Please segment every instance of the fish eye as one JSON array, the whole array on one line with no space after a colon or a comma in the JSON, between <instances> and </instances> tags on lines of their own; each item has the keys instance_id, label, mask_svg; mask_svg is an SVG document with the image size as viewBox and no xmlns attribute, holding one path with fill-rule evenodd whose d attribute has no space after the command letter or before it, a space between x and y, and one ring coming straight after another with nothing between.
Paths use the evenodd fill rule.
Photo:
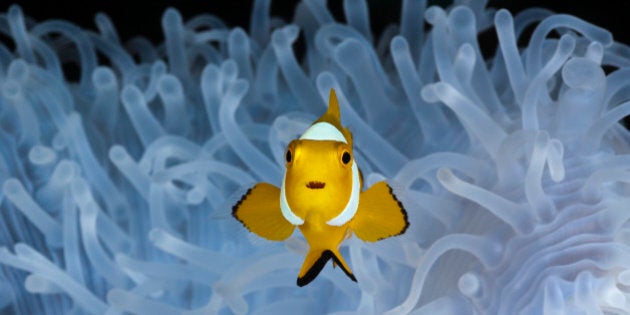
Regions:
<instances>
[{"instance_id":1,"label":"fish eye","mask_svg":"<svg viewBox=\"0 0 630 315\"><path fill-rule=\"evenodd\" d=\"M342 161L344 164L348 164L349 163L351 159L351 155L346 151L342 154Z\"/></svg>"},{"instance_id":2,"label":"fish eye","mask_svg":"<svg viewBox=\"0 0 630 315\"><path fill-rule=\"evenodd\" d=\"M290 163L292 160L292 154L290 149L289 148L286 152L285 159L287 163Z\"/></svg>"}]
</instances>

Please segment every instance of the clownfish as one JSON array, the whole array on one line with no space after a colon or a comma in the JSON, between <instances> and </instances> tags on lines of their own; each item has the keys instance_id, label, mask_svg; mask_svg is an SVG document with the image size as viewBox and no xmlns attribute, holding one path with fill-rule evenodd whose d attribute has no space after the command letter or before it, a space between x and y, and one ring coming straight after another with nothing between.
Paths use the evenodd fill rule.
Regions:
<instances>
[{"instance_id":1,"label":"clownfish","mask_svg":"<svg viewBox=\"0 0 630 315\"><path fill-rule=\"evenodd\" d=\"M297 285L301 287L314 280L329 260L333 259L333 266L340 266L344 273L353 281L357 281L348 265L339 252L339 245L353 233L362 241L373 242L404 233L409 225L405 209L395 196L391 187L384 181L378 182L362 192L363 181L362 175L354 159L353 151L352 134L348 129L341 126L339 105L335 92L331 89L327 111L318 119L297 139L290 142L285 154L286 168L281 188L268 183L258 183L248 190L232 208L232 215L250 231L269 240L280 241L288 239L297 225L310 247L297 278Z\"/></svg>"}]
</instances>

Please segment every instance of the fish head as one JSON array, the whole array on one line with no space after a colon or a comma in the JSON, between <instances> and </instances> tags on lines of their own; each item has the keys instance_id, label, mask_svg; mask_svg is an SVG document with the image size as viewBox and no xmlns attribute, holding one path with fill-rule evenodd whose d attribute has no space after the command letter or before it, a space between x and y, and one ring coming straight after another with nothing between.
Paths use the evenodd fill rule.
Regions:
<instances>
[{"instance_id":1,"label":"fish head","mask_svg":"<svg viewBox=\"0 0 630 315\"><path fill-rule=\"evenodd\" d=\"M299 139L293 141L289 144L285 154L286 167L285 178L285 192L287 200L294 210L316 207L320 209L330 209L330 211L341 209L346 205L352 192L353 180L352 166L354 162L352 147L346 143L335 141L309 140Z\"/></svg>"}]
</instances>

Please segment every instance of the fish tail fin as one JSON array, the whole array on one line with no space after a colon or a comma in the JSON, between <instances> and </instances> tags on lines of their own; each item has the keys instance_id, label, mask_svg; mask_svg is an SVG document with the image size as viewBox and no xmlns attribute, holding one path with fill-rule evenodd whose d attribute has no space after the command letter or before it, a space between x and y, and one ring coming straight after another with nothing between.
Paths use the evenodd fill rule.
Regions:
<instances>
[{"instance_id":1,"label":"fish tail fin","mask_svg":"<svg viewBox=\"0 0 630 315\"><path fill-rule=\"evenodd\" d=\"M357 280L350 270L348 266L338 251L339 250L321 249L310 249L298 274L297 285L302 287L314 280L321 271L327 262L332 258L335 264L341 266L342 269L350 279L356 282Z\"/></svg>"}]
</instances>

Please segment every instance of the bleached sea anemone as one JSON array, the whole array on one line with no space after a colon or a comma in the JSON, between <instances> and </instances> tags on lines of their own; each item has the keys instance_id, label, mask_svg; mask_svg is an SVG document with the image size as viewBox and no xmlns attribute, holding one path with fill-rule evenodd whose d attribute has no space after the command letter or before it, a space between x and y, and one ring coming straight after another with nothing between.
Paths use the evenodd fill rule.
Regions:
<instances>
[{"instance_id":1,"label":"bleached sea anemone","mask_svg":"<svg viewBox=\"0 0 630 315\"><path fill-rule=\"evenodd\" d=\"M323 314L630 314L630 134L618 121L630 113L630 47L614 41L610 32L570 15L557 15L542 9L527 9L513 17L507 10L485 9L485 1L460 1L448 8L428 7L423 0L403 0L401 21L376 39L371 32L365 0L344 0L345 23L336 22L322 0L305 0L298 5L292 22L269 18L270 0L256 0L249 34L240 28L228 28L219 18L205 14L184 21L176 9L168 9L163 15L164 43L157 46L137 37L123 46L111 20L105 15L96 16L97 33L60 20L33 22L16 5L0 16L0 32L12 40L12 46L0 45L0 313L5 314ZM296 288L295 280L306 246L297 233L285 243L270 243L251 235L230 216L230 208L244 190L256 181L280 182L284 147L324 111L329 89L336 88L344 122L354 132L356 157L368 184L387 177L408 210L410 227L405 235L372 244L350 238L341 249L359 280L356 284L328 266L309 287ZM499 44L493 57L484 60L476 35L489 29L497 34ZM64 65L77 64L78 81L64 78ZM516 42L531 25L537 25L525 47ZM301 35L304 54L296 57L293 49Z\"/></svg>"}]
</instances>

